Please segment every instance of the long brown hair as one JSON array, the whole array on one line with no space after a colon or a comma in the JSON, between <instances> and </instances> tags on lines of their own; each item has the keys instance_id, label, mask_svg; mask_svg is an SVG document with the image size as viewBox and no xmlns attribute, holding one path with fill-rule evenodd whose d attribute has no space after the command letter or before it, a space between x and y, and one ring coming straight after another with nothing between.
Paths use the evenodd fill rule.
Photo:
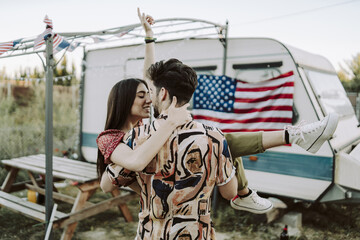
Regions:
<instances>
[{"instance_id":1,"label":"long brown hair","mask_svg":"<svg viewBox=\"0 0 360 240\"><path fill-rule=\"evenodd\" d=\"M129 79L125 79L120 81L114 85L109 94L107 105L107 114L105 126L104 130L113 129L121 129L126 122L128 116L130 115L132 106L134 102L138 85L142 83L148 88L147 84L144 80L135 78L131 78ZM107 164L104 163L104 157L98 148L97 168L97 172L100 179L105 169Z\"/></svg>"}]
</instances>

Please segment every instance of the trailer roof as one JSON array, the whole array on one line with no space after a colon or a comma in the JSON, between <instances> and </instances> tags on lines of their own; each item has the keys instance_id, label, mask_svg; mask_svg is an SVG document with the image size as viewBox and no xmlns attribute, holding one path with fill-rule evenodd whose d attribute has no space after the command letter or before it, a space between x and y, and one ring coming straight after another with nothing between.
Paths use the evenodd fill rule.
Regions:
<instances>
[{"instance_id":1,"label":"trailer roof","mask_svg":"<svg viewBox=\"0 0 360 240\"><path fill-rule=\"evenodd\" d=\"M322 71L336 74L336 70L335 69L332 65L329 60L324 57L323 56L311 53L297 48L286 44L286 48L287 48L297 64L302 67L307 68L318 70Z\"/></svg>"}]
</instances>

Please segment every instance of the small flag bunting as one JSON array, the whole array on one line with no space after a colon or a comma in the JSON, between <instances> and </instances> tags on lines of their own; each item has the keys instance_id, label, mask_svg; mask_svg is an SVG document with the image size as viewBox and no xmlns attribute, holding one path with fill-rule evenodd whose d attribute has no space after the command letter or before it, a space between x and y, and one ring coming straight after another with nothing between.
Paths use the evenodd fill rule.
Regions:
<instances>
[{"instance_id":1,"label":"small flag bunting","mask_svg":"<svg viewBox=\"0 0 360 240\"><path fill-rule=\"evenodd\" d=\"M47 14L44 19L44 23L48 24L46 25L49 26L51 28L53 28L52 20L48 18Z\"/></svg>"},{"instance_id":2,"label":"small flag bunting","mask_svg":"<svg viewBox=\"0 0 360 240\"><path fill-rule=\"evenodd\" d=\"M8 51L14 47L21 42L22 39L18 39L18 40L11 41L2 43L0 43L0 55L1 55Z\"/></svg>"}]
</instances>

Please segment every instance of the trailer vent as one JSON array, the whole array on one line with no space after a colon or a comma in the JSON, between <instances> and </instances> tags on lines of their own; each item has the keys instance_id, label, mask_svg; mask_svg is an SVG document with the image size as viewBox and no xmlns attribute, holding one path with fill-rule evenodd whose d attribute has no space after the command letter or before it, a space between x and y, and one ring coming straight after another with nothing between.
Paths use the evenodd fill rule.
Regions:
<instances>
[{"instance_id":1,"label":"trailer vent","mask_svg":"<svg viewBox=\"0 0 360 240\"><path fill-rule=\"evenodd\" d=\"M192 67L196 72L201 71L213 71L217 69L217 66L215 65L211 66L204 66L196 67Z\"/></svg>"},{"instance_id":2,"label":"trailer vent","mask_svg":"<svg viewBox=\"0 0 360 240\"><path fill-rule=\"evenodd\" d=\"M259 63L241 64L233 64L233 69L237 70L240 69L259 69L274 68L278 68L282 66L283 65L282 61L278 61L280 62L273 62Z\"/></svg>"}]
</instances>

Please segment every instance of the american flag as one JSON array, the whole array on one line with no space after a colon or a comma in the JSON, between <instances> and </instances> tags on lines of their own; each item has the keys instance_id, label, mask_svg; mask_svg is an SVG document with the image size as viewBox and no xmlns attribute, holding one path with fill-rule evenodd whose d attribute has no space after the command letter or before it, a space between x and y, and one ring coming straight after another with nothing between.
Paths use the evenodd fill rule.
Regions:
<instances>
[{"instance_id":1,"label":"american flag","mask_svg":"<svg viewBox=\"0 0 360 240\"><path fill-rule=\"evenodd\" d=\"M53 54L55 54L66 48L70 46L70 43L66 40L65 39L65 38L57 34L56 33L53 39Z\"/></svg>"},{"instance_id":2,"label":"american flag","mask_svg":"<svg viewBox=\"0 0 360 240\"><path fill-rule=\"evenodd\" d=\"M48 34L52 34L52 28L47 28L44 32L37 36L37 37L34 41L34 50L35 50L41 47L45 42L45 36L50 35Z\"/></svg>"},{"instance_id":3,"label":"american flag","mask_svg":"<svg viewBox=\"0 0 360 240\"><path fill-rule=\"evenodd\" d=\"M254 83L250 83L224 76L202 75L198 75L198 86L194 93L193 102L193 108L192 112L194 119L205 124L217 127L224 132L253 131L262 131L279 130L292 123L292 113L294 86L294 73L290 71L279 76L265 81Z\"/></svg>"},{"instance_id":4,"label":"american flag","mask_svg":"<svg viewBox=\"0 0 360 240\"><path fill-rule=\"evenodd\" d=\"M14 47L19 43L20 43L21 39L13 41L12 41L1 43L0 44L0 55L1 55Z\"/></svg>"},{"instance_id":5,"label":"american flag","mask_svg":"<svg viewBox=\"0 0 360 240\"><path fill-rule=\"evenodd\" d=\"M44 22L45 24L46 22L47 26L50 26L48 27L53 28L53 24L51 19L49 19L47 15L45 15Z\"/></svg>"},{"instance_id":6,"label":"american flag","mask_svg":"<svg viewBox=\"0 0 360 240\"><path fill-rule=\"evenodd\" d=\"M37 36L37 37L34 41L34 50L35 50L41 47L45 42L45 37L50 34L53 34L52 30L53 26L52 20L48 18L47 14L44 19L44 23L46 23L46 29L44 32ZM54 34L53 41L53 54L55 54L66 48L70 47L70 43L63 37L58 34ZM74 50L78 45L74 46L73 45L71 49Z\"/></svg>"}]
</instances>

